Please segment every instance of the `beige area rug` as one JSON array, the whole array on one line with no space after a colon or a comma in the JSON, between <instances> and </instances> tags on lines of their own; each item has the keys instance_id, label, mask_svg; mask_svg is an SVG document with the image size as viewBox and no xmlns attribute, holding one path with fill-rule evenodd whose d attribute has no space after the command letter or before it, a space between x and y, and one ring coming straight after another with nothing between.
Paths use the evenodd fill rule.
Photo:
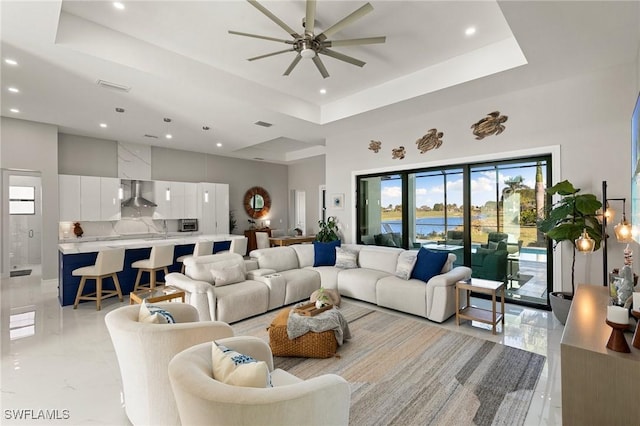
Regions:
<instances>
[{"instance_id":1,"label":"beige area rug","mask_svg":"<svg viewBox=\"0 0 640 426\"><path fill-rule=\"evenodd\" d=\"M338 349L339 358L318 359L274 357L275 366L304 379L328 373L338 374L350 382L352 391L350 417L350 425L523 425L539 377L545 362L544 356L451 331L417 320L366 308L343 300L342 312L349 324L353 338ZM231 325L237 335L253 335L268 340L267 327L277 312L275 311Z\"/></svg>"}]
</instances>

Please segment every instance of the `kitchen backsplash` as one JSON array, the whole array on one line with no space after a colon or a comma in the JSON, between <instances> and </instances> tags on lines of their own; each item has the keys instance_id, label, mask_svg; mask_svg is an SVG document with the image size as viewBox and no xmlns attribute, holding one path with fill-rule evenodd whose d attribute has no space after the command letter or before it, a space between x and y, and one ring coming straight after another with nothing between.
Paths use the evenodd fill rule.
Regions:
<instances>
[{"instance_id":1,"label":"kitchen backsplash","mask_svg":"<svg viewBox=\"0 0 640 426\"><path fill-rule=\"evenodd\" d=\"M83 232L83 237L77 238L73 232L74 226L74 222L59 222L59 240L64 241L75 241L85 239L105 238L112 237L132 237L137 235L171 233L178 231L178 220L156 220L148 216L140 217L124 217L120 220L116 221L92 221L80 222Z\"/></svg>"}]
</instances>

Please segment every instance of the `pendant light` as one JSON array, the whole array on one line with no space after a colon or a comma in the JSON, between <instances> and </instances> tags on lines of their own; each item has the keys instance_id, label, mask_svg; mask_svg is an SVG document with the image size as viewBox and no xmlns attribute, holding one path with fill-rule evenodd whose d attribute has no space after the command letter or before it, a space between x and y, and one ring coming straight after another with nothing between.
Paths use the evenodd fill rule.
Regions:
<instances>
[{"instance_id":1,"label":"pendant light","mask_svg":"<svg viewBox=\"0 0 640 426\"><path fill-rule=\"evenodd\" d=\"M575 240L575 246L577 250L585 254L593 252L595 245L595 240L591 238L585 228L584 228L582 233L579 238Z\"/></svg>"}]
</instances>

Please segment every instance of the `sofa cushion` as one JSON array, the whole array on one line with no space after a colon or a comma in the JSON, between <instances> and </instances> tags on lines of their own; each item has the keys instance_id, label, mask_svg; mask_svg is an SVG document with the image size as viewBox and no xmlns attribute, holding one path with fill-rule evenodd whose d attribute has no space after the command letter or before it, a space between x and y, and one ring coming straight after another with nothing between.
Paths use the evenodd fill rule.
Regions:
<instances>
[{"instance_id":1,"label":"sofa cushion","mask_svg":"<svg viewBox=\"0 0 640 426\"><path fill-rule=\"evenodd\" d=\"M336 259L336 253L335 248L340 247L341 243L340 239L335 241L325 242L313 241L314 249L314 266L331 266L335 265Z\"/></svg>"},{"instance_id":2,"label":"sofa cushion","mask_svg":"<svg viewBox=\"0 0 640 426\"><path fill-rule=\"evenodd\" d=\"M321 287L320 274L312 269L306 268L279 272L284 277L286 282L285 287L285 297L284 304L288 304L309 298L311 294Z\"/></svg>"},{"instance_id":3,"label":"sofa cushion","mask_svg":"<svg viewBox=\"0 0 640 426\"><path fill-rule=\"evenodd\" d=\"M447 261L449 254L446 252L434 252L421 247L418 253L416 263L411 274L411 278L415 278L425 282L427 282L434 276L439 274Z\"/></svg>"},{"instance_id":4,"label":"sofa cushion","mask_svg":"<svg viewBox=\"0 0 640 426\"><path fill-rule=\"evenodd\" d=\"M360 268L367 268L385 272L391 275L395 273L397 265L398 257L405 250L400 248L371 246L362 246L359 252L358 261Z\"/></svg>"},{"instance_id":5,"label":"sofa cushion","mask_svg":"<svg viewBox=\"0 0 640 426\"><path fill-rule=\"evenodd\" d=\"M246 276L246 267L243 257L235 253L221 253L213 255L198 256L185 259L184 263L186 270L186 275L194 280L205 281L213 284L213 278L211 274L211 268L221 268L236 264L241 266L244 275Z\"/></svg>"},{"instance_id":6,"label":"sofa cushion","mask_svg":"<svg viewBox=\"0 0 640 426\"><path fill-rule=\"evenodd\" d=\"M214 379L229 385L251 387L264 388L269 387L270 383L268 367L265 361L259 361L249 356L241 354L226 347L218 344L214 342L212 346L212 371Z\"/></svg>"},{"instance_id":7,"label":"sofa cushion","mask_svg":"<svg viewBox=\"0 0 640 426\"><path fill-rule=\"evenodd\" d=\"M336 255L335 267L343 269L350 269L358 267L357 260L358 253L357 251L342 247L335 247Z\"/></svg>"},{"instance_id":8,"label":"sofa cushion","mask_svg":"<svg viewBox=\"0 0 640 426\"><path fill-rule=\"evenodd\" d=\"M239 264L233 264L225 266L219 267L216 266L210 270L216 287L237 283L245 280L245 275L242 268Z\"/></svg>"},{"instance_id":9,"label":"sofa cushion","mask_svg":"<svg viewBox=\"0 0 640 426\"><path fill-rule=\"evenodd\" d=\"M338 287L342 296L350 297L372 303L377 303L376 294L376 284L378 280L389 275L388 273L373 269L359 268L357 269L352 269L340 270L338 277Z\"/></svg>"},{"instance_id":10,"label":"sofa cushion","mask_svg":"<svg viewBox=\"0 0 640 426\"><path fill-rule=\"evenodd\" d=\"M298 258L295 251L290 247L276 247L253 250L250 254L251 257L257 260L260 269L271 269L277 272L299 268Z\"/></svg>"},{"instance_id":11,"label":"sofa cushion","mask_svg":"<svg viewBox=\"0 0 640 426\"><path fill-rule=\"evenodd\" d=\"M253 316L264 313L268 310L269 298L269 289L265 283L252 280L247 280L232 285L224 286L215 288L215 299L214 303L216 303L215 320L231 323Z\"/></svg>"},{"instance_id":12,"label":"sofa cushion","mask_svg":"<svg viewBox=\"0 0 640 426\"><path fill-rule=\"evenodd\" d=\"M410 279L413 270L417 260L417 251L405 251L399 255L395 275L400 278L406 280Z\"/></svg>"},{"instance_id":13,"label":"sofa cushion","mask_svg":"<svg viewBox=\"0 0 640 426\"><path fill-rule=\"evenodd\" d=\"M313 266L314 262L314 248L313 244L294 244L289 247L295 251L298 259L299 268L303 268Z\"/></svg>"},{"instance_id":14,"label":"sofa cushion","mask_svg":"<svg viewBox=\"0 0 640 426\"><path fill-rule=\"evenodd\" d=\"M144 299L140 306L140 309L138 317L138 322L146 323L161 324L167 324L176 322L172 314L166 310L162 308L152 305L148 305Z\"/></svg>"}]
</instances>

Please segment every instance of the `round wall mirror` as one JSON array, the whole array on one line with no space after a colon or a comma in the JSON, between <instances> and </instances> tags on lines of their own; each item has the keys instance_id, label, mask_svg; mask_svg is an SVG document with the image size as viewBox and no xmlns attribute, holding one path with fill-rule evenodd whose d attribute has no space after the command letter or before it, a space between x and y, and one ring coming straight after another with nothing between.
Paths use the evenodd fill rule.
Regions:
<instances>
[{"instance_id":1,"label":"round wall mirror","mask_svg":"<svg viewBox=\"0 0 640 426\"><path fill-rule=\"evenodd\" d=\"M246 213L252 218L255 219L261 218L266 216L270 210L271 202L269 194L263 187L253 187L245 193L244 200L244 205Z\"/></svg>"}]
</instances>

